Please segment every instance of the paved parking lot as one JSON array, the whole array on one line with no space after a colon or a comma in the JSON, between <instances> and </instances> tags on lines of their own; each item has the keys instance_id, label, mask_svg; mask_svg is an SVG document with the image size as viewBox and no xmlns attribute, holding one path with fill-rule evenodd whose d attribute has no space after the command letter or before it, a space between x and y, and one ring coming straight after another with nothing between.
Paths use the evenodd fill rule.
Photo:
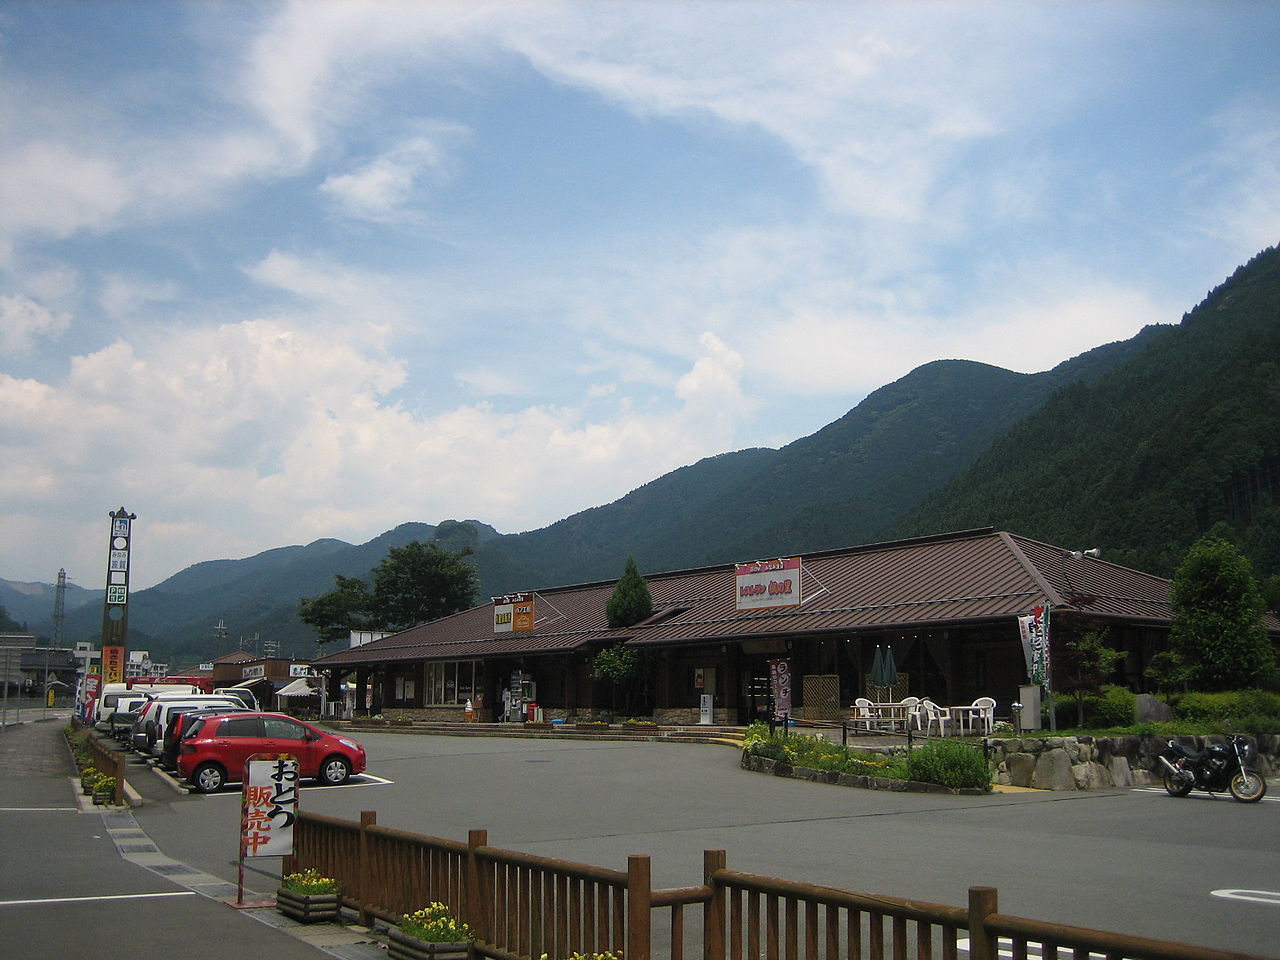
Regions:
<instances>
[{"instance_id":1,"label":"paved parking lot","mask_svg":"<svg viewBox=\"0 0 1280 960\"><path fill-rule=\"evenodd\" d=\"M730 868L823 884L960 905L970 885L996 886L1003 912L1275 956L1280 913L1280 804L1246 805L1202 795L1176 800L1156 791L1120 790L1075 794L1028 793L962 797L865 791L768 777L740 770L736 749L710 745L426 736L361 732L373 775L384 779L338 787L305 787L303 808L355 820L362 810L376 810L379 824L459 840L472 828L487 828L492 845L622 869L629 854L650 854L656 885L681 886L699 881L703 848L726 849ZM150 802L135 813L139 824L166 854L215 875L234 875L238 793L192 798L171 793L168 799ZM276 860L253 866L262 890L272 888ZM1261 891L1260 899L1228 899L1214 891Z\"/></svg>"}]
</instances>

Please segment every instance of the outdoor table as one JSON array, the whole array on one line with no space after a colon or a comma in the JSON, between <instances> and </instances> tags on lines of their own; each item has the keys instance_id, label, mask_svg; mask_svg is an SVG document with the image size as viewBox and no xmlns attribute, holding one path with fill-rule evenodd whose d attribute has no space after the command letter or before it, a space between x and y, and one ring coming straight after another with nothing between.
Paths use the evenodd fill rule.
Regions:
<instances>
[{"instance_id":1,"label":"outdoor table","mask_svg":"<svg viewBox=\"0 0 1280 960\"><path fill-rule=\"evenodd\" d=\"M981 719L984 708L979 706L971 705L958 705L944 708L952 718L960 733L967 734L970 730L981 724Z\"/></svg>"},{"instance_id":2,"label":"outdoor table","mask_svg":"<svg viewBox=\"0 0 1280 960\"><path fill-rule=\"evenodd\" d=\"M886 729L906 731L909 723L909 704L898 702L890 703L878 702L871 705L875 720Z\"/></svg>"}]
</instances>

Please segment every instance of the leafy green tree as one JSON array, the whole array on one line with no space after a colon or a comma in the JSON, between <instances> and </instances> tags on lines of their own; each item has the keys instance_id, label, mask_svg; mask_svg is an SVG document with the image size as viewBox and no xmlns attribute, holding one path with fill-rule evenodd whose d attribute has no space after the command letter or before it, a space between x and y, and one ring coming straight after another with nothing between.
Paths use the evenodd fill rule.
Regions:
<instances>
[{"instance_id":1,"label":"leafy green tree","mask_svg":"<svg viewBox=\"0 0 1280 960\"><path fill-rule=\"evenodd\" d=\"M634 558L629 557L623 574L606 603L606 611L609 627L614 629L632 626L652 616L654 609L652 596L647 583L639 572Z\"/></svg>"},{"instance_id":2,"label":"leafy green tree","mask_svg":"<svg viewBox=\"0 0 1280 960\"><path fill-rule=\"evenodd\" d=\"M6 608L0 603L0 629L11 631L21 631L26 628L10 616Z\"/></svg>"},{"instance_id":3,"label":"leafy green tree","mask_svg":"<svg viewBox=\"0 0 1280 960\"><path fill-rule=\"evenodd\" d=\"M413 541L401 547L393 547L375 570L372 603L373 620L387 630L401 630L465 610L474 604L479 581L474 567L466 558L472 553L468 548L454 554L432 543Z\"/></svg>"},{"instance_id":4,"label":"leafy green tree","mask_svg":"<svg viewBox=\"0 0 1280 960\"><path fill-rule=\"evenodd\" d=\"M301 620L316 630L318 640L321 644L348 637L351 631L372 629L369 612L372 599L364 582L358 578L335 575L335 590L317 597L300 599L298 612Z\"/></svg>"},{"instance_id":5,"label":"leafy green tree","mask_svg":"<svg viewBox=\"0 0 1280 960\"><path fill-rule=\"evenodd\" d=\"M1173 652L1188 669L1191 685L1205 691L1240 689L1272 683L1276 672L1276 653L1262 622L1264 603L1249 561L1227 540L1205 536L1190 548L1172 583L1171 602L1173 617L1170 641Z\"/></svg>"},{"instance_id":6,"label":"leafy green tree","mask_svg":"<svg viewBox=\"0 0 1280 960\"><path fill-rule=\"evenodd\" d=\"M315 629L321 643L345 637L353 630L401 630L467 609L474 604L477 590L477 577L474 567L466 559L471 550L452 553L436 545L415 541L392 549L373 572L373 588L371 592L363 580L339 575L335 577L336 590L299 602L299 618Z\"/></svg>"},{"instance_id":7,"label":"leafy green tree","mask_svg":"<svg viewBox=\"0 0 1280 960\"><path fill-rule=\"evenodd\" d=\"M1110 680L1116 664L1124 655L1109 645L1109 628L1096 623L1078 626L1073 624L1065 629L1055 625L1051 657L1053 666L1055 691L1075 700L1078 727L1085 727L1084 704L1087 696L1101 694L1102 685Z\"/></svg>"},{"instance_id":8,"label":"leafy green tree","mask_svg":"<svg viewBox=\"0 0 1280 960\"><path fill-rule=\"evenodd\" d=\"M593 677L611 682L614 710L619 709L619 694L621 694L621 710L630 715L643 696L645 682L650 678L652 671L652 659L624 642L598 651L592 661Z\"/></svg>"}]
</instances>

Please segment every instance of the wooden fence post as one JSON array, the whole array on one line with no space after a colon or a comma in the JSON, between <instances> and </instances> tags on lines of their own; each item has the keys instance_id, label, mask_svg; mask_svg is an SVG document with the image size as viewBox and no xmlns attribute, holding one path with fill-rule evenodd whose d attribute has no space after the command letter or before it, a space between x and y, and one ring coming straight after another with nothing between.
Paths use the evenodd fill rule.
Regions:
<instances>
[{"instance_id":1,"label":"wooden fence post","mask_svg":"<svg viewBox=\"0 0 1280 960\"><path fill-rule=\"evenodd\" d=\"M489 941L491 896L483 874L484 869L476 852L478 848L487 845L487 830L473 829L468 832L468 847L465 865L464 896L464 908L463 918L472 928L478 940Z\"/></svg>"},{"instance_id":2,"label":"wooden fence post","mask_svg":"<svg viewBox=\"0 0 1280 960\"><path fill-rule=\"evenodd\" d=\"M368 827L376 824L376 811L360 811L360 822L357 881L359 921L362 926L372 927L374 918L370 910L372 901L371 862L367 832Z\"/></svg>"},{"instance_id":3,"label":"wooden fence post","mask_svg":"<svg viewBox=\"0 0 1280 960\"><path fill-rule=\"evenodd\" d=\"M725 889L716 882L715 873L726 868L727 856L725 850L704 850L704 871L703 884L710 888L710 898L704 903L703 916L704 960L725 960L725 910L726 896Z\"/></svg>"},{"instance_id":4,"label":"wooden fence post","mask_svg":"<svg viewBox=\"0 0 1280 960\"><path fill-rule=\"evenodd\" d=\"M645 855L630 855L628 859L626 947L624 953L626 960L650 960L651 938L651 905L652 895L650 858Z\"/></svg>"},{"instance_id":5,"label":"wooden fence post","mask_svg":"<svg viewBox=\"0 0 1280 960\"><path fill-rule=\"evenodd\" d=\"M985 926L985 919L990 915L998 912L998 890L992 887L970 887L968 893L969 960L999 960L996 941L988 932Z\"/></svg>"}]
</instances>

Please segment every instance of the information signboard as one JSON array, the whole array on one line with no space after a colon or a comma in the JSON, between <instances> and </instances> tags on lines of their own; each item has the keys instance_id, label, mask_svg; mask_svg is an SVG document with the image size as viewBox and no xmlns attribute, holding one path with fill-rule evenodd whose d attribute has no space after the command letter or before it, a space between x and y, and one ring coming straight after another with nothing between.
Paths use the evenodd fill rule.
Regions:
<instances>
[{"instance_id":1,"label":"information signboard","mask_svg":"<svg viewBox=\"0 0 1280 960\"><path fill-rule=\"evenodd\" d=\"M790 557L736 564L735 589L737 611L756 610L800 605L802 599L800 583L802 564L802 557Z\"/></svg>"},{"instance_id":2,"label":"information signboard","mask_svg":"<svg viewBox=\"0 0 1280 960\"><path fill-rule=\"evenodd\" d=\"M243 781L241 831L241 856L245 858L292 855L293 851L293 829L298 808L299 760L291 755L256 754L246 762Z\"/></svg>"}]
</instances>

